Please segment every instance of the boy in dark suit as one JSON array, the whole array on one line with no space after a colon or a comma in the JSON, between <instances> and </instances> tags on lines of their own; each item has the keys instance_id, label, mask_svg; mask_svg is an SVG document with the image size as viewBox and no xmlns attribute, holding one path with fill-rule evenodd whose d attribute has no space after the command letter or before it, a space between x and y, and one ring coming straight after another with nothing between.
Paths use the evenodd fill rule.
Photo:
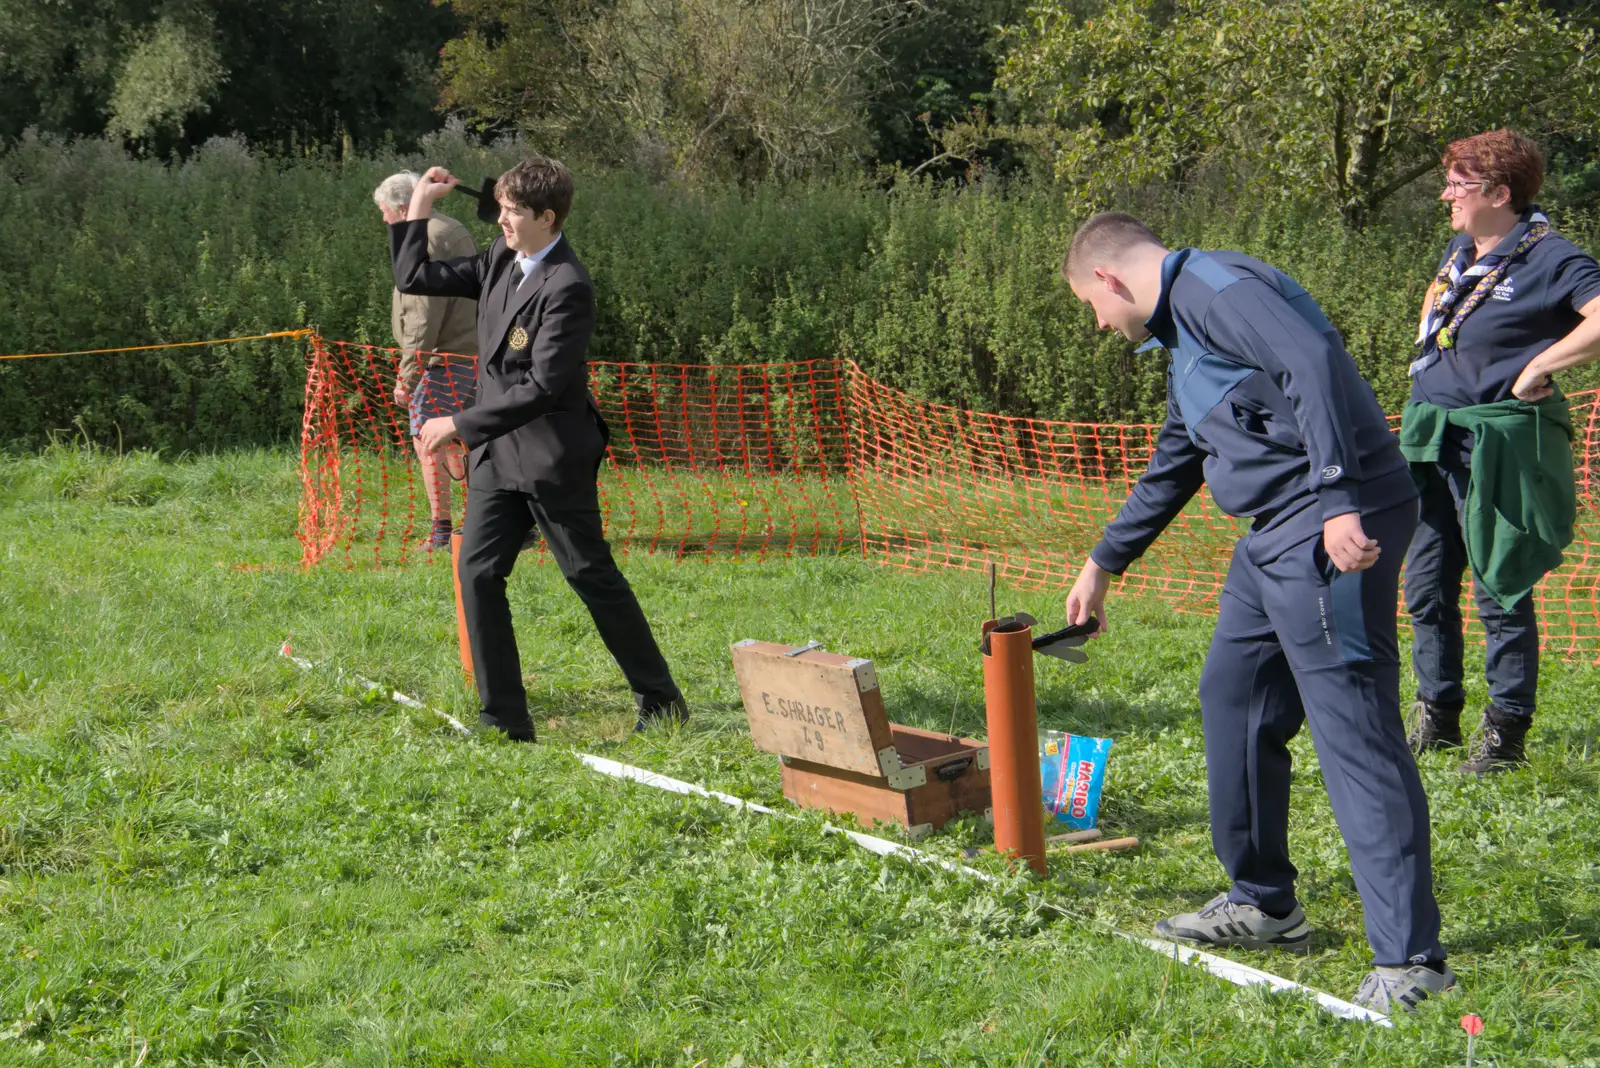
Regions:
<instances>
[{"instance_id":1,"label":"boy in dark suit","mask_svg":"<svg viewBox=\"0 0 1600 1068\"><path fill-rule=\"evenodd\" d=\"M474 404L458 413L423 423L418 441L431 451L460 439L469 449L469 488L458 574L484 724L520 741L534 741L505 584L525 539L537 524L563 574L583 602L634 693L640 731L661 720L686 721L687 709L634 594L616 565L603 533L596 478L609 433L588 389L586 349L595 321L595 299L589 275L560 231L573 199L573 179L564 164L536 156L513 167L494 184L502 236L476 256L434 262L427 254L427 221L435 202L459 183L443 167L430 168L417 183L406 218L389 228L396 288L403 294L467 297L478 301L479 364Z\"/></svg>"}]
</instances>

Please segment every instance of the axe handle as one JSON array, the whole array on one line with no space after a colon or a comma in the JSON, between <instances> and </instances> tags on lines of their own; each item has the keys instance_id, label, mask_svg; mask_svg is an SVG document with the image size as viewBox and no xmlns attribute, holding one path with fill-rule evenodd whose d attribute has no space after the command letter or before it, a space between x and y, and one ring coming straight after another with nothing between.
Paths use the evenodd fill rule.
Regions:
<instances>
[{"instance_id":1,"label":"axe handle","mask_svg":"<svg viewBox=\"0 0 1600 1068\"><path fill-rule=\"evenodd\" d=\"M1094 841L1102 837L1102 832L1098 827L1050 836L1046 839L1047 844L1073 844Z\"/></svg>"},{"instance_id":2,"label":"axe handle","mask_svg":"<svg viewBox=\"0 0 1600 1068\"><path fill-rule=\"evenodd\" d=\"M1141 843L1137 837L1124 837L1122 838L1104 840L1069 846L1058 852L1071 853L1111 851L1124 851L1137 849Z\"/></svg>"},{"instance_id":3,"label":"axe handle","mask_svg":"<svg viewBox=\"0 0 1600 1068\"><path fill-rule=\"evenodd\" d=\"M1059 630L1039 635L1032 639L1032 648L1039 649L1057 641L1080 637L1091 636L1098 632L1099 626L1098 618L1091 617L1085 623L1068 626Z\"/></svg>"}]
</instances>

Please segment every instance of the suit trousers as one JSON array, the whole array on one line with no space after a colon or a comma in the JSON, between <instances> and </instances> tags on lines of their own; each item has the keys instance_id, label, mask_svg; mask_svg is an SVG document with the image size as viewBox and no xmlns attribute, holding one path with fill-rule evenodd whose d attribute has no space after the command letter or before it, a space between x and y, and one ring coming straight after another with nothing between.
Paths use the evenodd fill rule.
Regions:
<instances>
[{"instance_id":1,"label":"suit trousers","mask_svg":"<svg viewBox=\"0 0 1600 1068\"><path fill-rule=\"evenodd\" d=\"M1379 561L1368 570L1342 573L1331 564L1319 536L1275 553L1271 559L1253 559L1250 535L1237 544L1222 593L1220 613L1200 684L1213 843L1216 854L1233 883L1229 899L1279 914L1294 907L1296 871L1288 852L1291 759L1289 743L1307 721L1335 818L1345 843L1376 965L1399 966L1418 956L1441 960L1440 916L1433 890L1429 811L1416 763L1408 747L1399 706L1399 659L1396 604L1402 560L1417 523L1417 503L1411 502L1362 518L1364 532L1381 547Z\"/></svg>"},{"instance_id":2,"label":"suit trousers","mask_svg":"<svg viewBox=\"0 0 1600 1068\"><path fill-rule=\"evenodd\" d=\"M617 566L603 532L602 517L596 502L546 502L535 495L508 489L482 487L469 485L458 570L463 606L484 724L512 733L528 731L531 727L506 585L525 539L536 523L563 576L588 609L605 645L625 675L639 709L660 707L682 697L634 593Z\"/></svg>"}]
</instances>

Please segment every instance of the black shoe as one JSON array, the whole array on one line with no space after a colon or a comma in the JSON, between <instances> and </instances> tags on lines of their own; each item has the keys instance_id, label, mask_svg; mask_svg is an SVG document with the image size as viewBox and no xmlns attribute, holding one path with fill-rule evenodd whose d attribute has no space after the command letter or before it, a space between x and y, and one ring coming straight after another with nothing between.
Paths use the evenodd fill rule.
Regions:
<instances>
[{"instance_id":1,"label":"black shoe","mask_svg":"<svg viewBox=\"0 0 1600 1068\"><path fill-rule=\"evenodd\" d=\"M536 733L530 719L520 723L508 724L496 717L480 712L478 720L480 726L499 731L510 741L532 743L536 741Z\"/></svg>"},{"instance_id":2,"label":"black shoe","mask_svg":"<svg viewBox=\"0 0 1600 1068\"><path fill-rule=\"evenodd\" d=\"M536 525L525 538L518 553L538 548L542 540L541 532Z\"/></svg>"},{"instance_id":3,"label":"black shoe","mask_svg":"<svg viewBox=\"0 0 1600 1068\"><path fill-rule=\"evenodd\" d=\"M1460 773L1478 775L1495 774L1526 766L1528 762L1525 755L1524 740L1531 723L1531 717L1512 716L1491 703L1485 707L1481 730L1477 743L1468 760L1460 766Z\"/></svg>"},{"instance_id":4,"label":"black shoe","mask_svg":"<svg viewBox=\"0 0 1600 1068\"><path fill-rule=\"evenodd\" d=\"M1419 695L1412 707L1412 724L1408 734L1408 742L1413 753L1420 755L1425 752L1462 747L1463 741L1460 724L1461 704L1450 707L1427 700Z\"/></svg>"},{"instance_id":5,"label":"black shoe","mask_svg":"<svg viewBox=\"0 0 1600 1068\"><path fill-rule=\"evenodd\" d=\"M642 732L654 726L666 723L672 725L682 725L688 721L689 714L685 701L680 697L666 703L640 708L634 732Z\"/></svg>"}]
</instances>

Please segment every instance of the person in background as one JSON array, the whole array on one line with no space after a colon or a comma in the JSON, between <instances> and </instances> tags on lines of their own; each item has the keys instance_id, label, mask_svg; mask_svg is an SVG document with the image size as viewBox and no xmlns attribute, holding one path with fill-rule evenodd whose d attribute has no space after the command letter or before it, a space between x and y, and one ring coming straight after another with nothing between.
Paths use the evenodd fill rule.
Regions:
<instances>
[{"instance_id":1,"label":"person in background","mask_svg":"<svg viewBox=\"0 0 1600 1068\"><path fill-rule=\"evenodd\" d=\"M1463 572L1470 567L1478 612L1485 629L1488 694L1479 740L1460 770L1482 776L1526 764L1524 743L1535 710L1540 643L1531 587L1561 562L1562 550L1572 540L1576 503L1568 406L1550 376L1600 356L1600 264L1556 233L1533 200L1543 183L1543 159L1535 142L1518 132L1502 129L1455 141L1442 156L1451 226L1455 230L1424 301L1418 339L1421 352L1409 368L1412 389L1401 427L1402 447L1421 492L1420 520L1405 563L1405 600L1414 625L1412 659L1418 686L1408 741L1416 753L1462 746L1463 620L1459 605Z\"/></svg>"},{"instance_id":2,"label":"person in background","mask_svg":"<svg viewBox=\"0 0 1600 1068\"><path fill-rule=\"evenodd\" d=\"M448 548L453 527L449 487L441 471L442 466L457 482L465 476L464 449L456 442L433 454L423 448L418 436L427 418L457 413L474 402L477 351L476 301L463 297L433 297L402 294L397 287L391 295L391 327L400 355L394 394L396 403L408 409L410 431L421 467L432 523L424 549ZM429 256L442 259L476 255L478 249L470 233L458 220L434 212L426 225ZM386 178L374 191L374 199L386 224L405 222L418 175L403 171Z\"/></svg>"}]
</instances>

